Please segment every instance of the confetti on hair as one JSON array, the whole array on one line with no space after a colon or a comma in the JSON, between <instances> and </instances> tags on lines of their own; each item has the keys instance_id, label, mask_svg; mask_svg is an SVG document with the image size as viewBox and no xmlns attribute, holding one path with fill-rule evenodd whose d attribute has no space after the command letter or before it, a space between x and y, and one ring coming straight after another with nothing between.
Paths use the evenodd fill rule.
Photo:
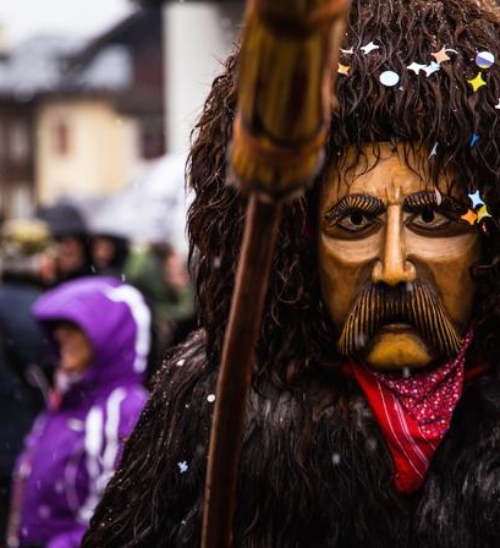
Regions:
<instances>
[{"instance_id":1,"label":"confetti on hair","mask_svg":"<svg viewBox=\"0 0 500 548\"><path fill-rule=\"evenodd\" d=\"M495 105L495 109L500 110L500 97L498 100L498 103Z\"/></svg>"},{"instance_id":2,"label":"confetti on hair","mask_svg":"<svg viewBox=\"0 0 500 548\"><path fill-rule=\"evenodd\" d=\"M486 217L491 217L483 200L478 189L473 193L469 193L468 196L472 204L473 209L469 209L466 214L460 218L472 225L476 224Z\"/></svg>"},{"instance_id":3,"label":"confetti on hair","mask_svg":"<svg viewBox=\"0 0 500 548\"><path fill-rule=\"evenodd\" d=\"M437 155L438 146L438 142L436 142L433 147L428 157L429 158L430 158Z\"/></svg>"},{"instance_id":4,"label":"confetti on hair","mask_svg":"<svg viewBox=\"0 0 500 548\"><path fill-rule=\"evenodd\" d=\"M439 206L442 202L442 195L438 188L435 188L434 193L435 193L436 205ZM437 144L436 142L436 144L435 147Z\"/></svg>"},{"instance_id":5,"label":"confetti on hair","mask_svg":"<svg viewBox=\"0 0 500 548\"><path fill-rule=\"evenodd\" d=\"M488 210L486 205L483 205L478 209L477 214L478 218L478 222L481 222L484 218L491 217L492 217Z\"/></svg>"},{"instance_id":6,"label":"confetti on hair","mask_svg":"<svg viewBox=\"0 0 500 548\"><path fill-rule=\"evenodd\" d=\"M396 72L389 70L388 70L381 73L379 79L382 84L383 85L387 87L392 87L396 86L399 82L400 81L400 77Z\"/></svg>"},{"instance_id":7,"label":"confetti on hair","mask_svg":"<svg viewBox=\"0 0 500 548\"><path fill-rule=\"evenodd\" d=\"M381 47L378 45L377 45L372 41L366 45L361 47L360 49L362 50L365 55L370 53L375 50L377 50Z\"/></svg>"},{"instance_id":8,"label":"confetti on hair","mask_svg":"<svg viewBox=\"0 0 500 548\"><path fill-rule=\"evenodd\" d=\"M476 145L475 144L479 141L479 135L475 133L473 133L471 138L470 140L469 147L472 148Z\"/></svg>"},{"instance_id":9,"label":"confetti on hair","mask_svg":"<svg viewBox=\"0 0 500 548\"><path fill-rule=\"evenodd\" d=\"M458 54L458 51L452 48L448 48L444 45L440 50L431 54L434 58L437 63L441 64L444 62L450 61L451 60L448 54L450 53L454 54Z\"/></svg>"},{"instance_id":10,"label":"confetti on hair","mask_svg":"<svg viewBox=\"0 0 500 548\"><path fill-rule=\"evenodd\" d=\"M188 465L186 461L181 461L177 463L178 469L179 467L179 472L182 474L188 471Z\"/></svg>"},{"instance_id":11,"label":"confetti on hair","mask_svg":"<svg viewBox=\"0 0 500 548\"><path fill-rule=\"evenodd\" d=\"M347 49L340 49L341 53L345 54L346 55L352 55L354 54L354 50L352 46L351 48Z\"/></svg>"},{"instance_id":12,"label":"confetti on hair","mask_svg":"<svg viewBox=\"0 0 500 548\"><path fill-rule=\"evenodd\" d=\"M425 71L427 65L418 63L416 62L412 62L411 64L406 67L411 71L413 71L417 76L420 72L421 71Z\"/></svg>"},{"instance_id":13,"label":"confetti on hair","mask_svg":"<svg viewBox=\"0 0 500 548\"><path fill-rule=\"evenodd\" d=\"M474 193L470 193L468 196L471 201L474 208L484 205L484 201L482 199L478 190L477 189Z\"/></svg>"},{"instance_id":14,"label":"confetti on hair","mask_svg":"<svg viewBox=\"0 0 500 548\"><path fill-rule=\"evenodd\" d=\"M486 81L483 79L482 72L479 72L476 76L475 78L466 81L471 85L472 89L473 87L473 92L475 92L480 88L485 85L486 85Z\"/></svg>"},{"instance_id":15,"label":"confetti on hair","mask_svg":"<svg viewBox=\"0 0 500 548\"><path fill-rule=\"evenodd\" d=\"M491 52L487 51L478 52L475 58L475 62L478 67L482 69L488 69L492 67L495 62L495 57Z\"/></svg>"},{"instance_id":16,"label":"confetti on hair","mask_svg":"<svg viewBox=\"0 0 500 548\"><path fill-rule=\"evenodd\" d=\"M424 68L425 73L426 71L426 76L428 77L434 73L442 69L439 63L435 62L432 62Z\"/></svg>"},{"instance_id":17,"label":"confetti on hair","mask_svg":"<svg viewBox=\"0 0 500 548\"><path fill-rule=\"evenodd\" d=\"M476 224L478 220L478 216L476 212L471 209L469 209L466 214L462 215L461 219L467 222L471 225L475 225Z\"/></svg>"},{"instance_id":18,"label":"confetti on hair","mask_svg":"<svg viewBox=\"0 0 500 548\"><path fill-rule=\"evenodd\" d=\"M341 64L342 63L338 63L338 67L337 71L338 73L343 75L348 76L350 68L350 66Z\"/></svg>"},{"instance_id":19,"label":"confetti on hair","mask_svg":"<svg viewBox=\"0 0 500 548\"><path fill-rule=\"evenodd\" d=\"M447 54L447 51L445 47L438 51L431 54L434 58L436 62L440 64L442 63L450 60L450 58Z\"/></svg>"}]
</instances>

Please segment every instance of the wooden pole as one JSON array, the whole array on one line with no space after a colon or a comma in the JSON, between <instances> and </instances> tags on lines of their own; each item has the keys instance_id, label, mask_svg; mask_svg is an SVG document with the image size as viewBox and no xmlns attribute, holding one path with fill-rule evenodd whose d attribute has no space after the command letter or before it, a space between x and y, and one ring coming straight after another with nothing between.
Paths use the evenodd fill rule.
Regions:
<instances>
[{"instance_id":1,"label":"wooden pole","mask_svg":"<svg viewBox=\"0 0 500 548\"><path fill-rule=\"evenodd\" d=\"M237 274L228 327L226 332L222 360L223 365L219 373L216 401L213 422L218 428L213 427L209 451L209 467L213 472L207 476L205 492L203 546L223 548L231 546L231 524L234 511L234 493L237 480L237 463L239 452L238 440L242 440L246 416L246 404L254 358L254 345L258 336L279 219L280 203L265 203L253 194L249 202L241 255L241 261ZM238 448L235 454L235 442Z\"/></svg>"},{"instance_id":2,"label":"wooden pole","mask_svg":"<svg viewBox=\"0 0 500 548\"><path fill-rule=\"evenodd\" d=\"M336 73L338 54L349 4L347 0L250 0L247 9L245 30L241 47L238 109L230 152L230 163L236 183L250 196L228 327L225 336L218 381L210 441L203 513L202 548L231 548L233 523L238 464L245 424L247 399L272 260L283 201L303 190L312 181L322 165L323 153L333 101L332 89Z\"/></svg>"}]
</instances>

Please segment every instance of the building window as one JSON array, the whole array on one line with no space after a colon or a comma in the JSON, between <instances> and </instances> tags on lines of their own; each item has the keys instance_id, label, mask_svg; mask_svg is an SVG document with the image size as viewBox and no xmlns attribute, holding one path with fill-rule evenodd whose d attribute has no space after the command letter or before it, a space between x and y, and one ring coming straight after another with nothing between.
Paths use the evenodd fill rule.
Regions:
<instances>
[{"instance_id":1,"label":"building window","mask_svg":"<svg viewBox=\"0 0 500 548\"><path fill-rule=\"evenodd\" d=\"M25 218L29 217L33 209L33 203L32 194L28 183L16 183L12 189L10 200L10 213L13 218Z\"/></svg>"},{"instance_id":2,"label":"building window","mask_svg":"<svg viewBox=\"0 0 500 548\"><path fill-rule=\"evenodd\" d=\"M6 192L4 187L0 186L0 226L6 218L7 216Z\"/></svg>"},{"instance_id":3,"label":"building window","mask_svg":"<svg viewBox=\"0 0 500 548\"><path fill-rule=\"evenodd\" d=\"M21 181L15 181L7 187L0 190L0 220L7 218L27 218L32 214L34 206L33 199L33 194L29 183Z\"/></svg>"},{"instance_id":4,"label":"building window","mask_svg":"<svg viewBox=\"0 0 500 548\"><path fill-rule=\"evenodd\" d=\"M54 149L56 154L63 156L69 154L70 144L70 137L69 126L65 120L59 120L55 123L54 130Z\"/></svg>"},{"instance_id":5,"label":"building window","mask_svg":"<svg viewBox=\"0 0 500 548\"><path fill-rule=\"evenodd\" d=\"M16 122L11 125L9 135L9 154L12 161L17 163L24 162L29 159L30 147L29 129L27 124L23 122Z\"/></svg>"},{"instance_id":6,"label":"building window","mask_svg":"<svg viewBox=\"0 0 500 548\"><path fill-rule=\"evenodd\" d=\"M141 129L141 157L147 160L157 158L163 155L165 151L165 141L163 128L161 124L144 124Z\"/></svg>"},{"instance_id":7,"label":"building window","mask_svg":"<svg viewBox=\"0 0 500 548\"><path fill-rule=\"evenodd\" d=\"M2 164L4 159L6 156L6 133L5 129L6 129L4 125L0 124L0 164Z\"/></svg>"}]
</instances>

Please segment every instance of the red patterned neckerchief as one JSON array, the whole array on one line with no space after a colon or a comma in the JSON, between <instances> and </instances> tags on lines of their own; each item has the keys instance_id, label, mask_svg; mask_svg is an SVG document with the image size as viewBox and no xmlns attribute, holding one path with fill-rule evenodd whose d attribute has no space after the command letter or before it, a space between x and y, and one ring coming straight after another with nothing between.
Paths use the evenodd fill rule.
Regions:
<instances>
[{"instance_id":1,"label":"red patterned neckerchief","mask_svg":"<svg viewBox=\"0 0 500 548\"><path fill-rule=\"evenodd\" d=\"M351 362L342 368L353 376L361 387L387 442L395 468L395 483L398 491L410 494L420 488L425 477L430 461L440 442L449 428L453 411L461 395L464 381L464 365L466 351L472 341L472 330L464 338L461 349L455 359L429 372L418 373L407 378L397 377L371 370L365 365Z\"/></svg>"}]
</instances>

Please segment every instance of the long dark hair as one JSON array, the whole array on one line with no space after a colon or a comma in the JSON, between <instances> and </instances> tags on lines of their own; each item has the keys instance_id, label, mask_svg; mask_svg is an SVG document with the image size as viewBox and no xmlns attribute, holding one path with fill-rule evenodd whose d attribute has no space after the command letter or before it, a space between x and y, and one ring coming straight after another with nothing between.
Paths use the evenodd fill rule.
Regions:
<instances>
[{"instance_id":1,"label":"long dark hair","mask_svg":"<svg viewBox=\"0 0 500 548\"><path fill-rule=\"evenodd\" d=\"M476 53L486 50L500 57L500 28L498 16L491 4L460 0L428 2L423 0L354 1L343 47L348 53L342 53L341 63L350 65L349 76L338 75L336 89L340 107L333 115L327 151L327 164L336 164L347 146L382 141L409 143L429 151L429 166L434 179L451 167L468 191L479 189L495 219L500 213L500 112L495 107L500 96L500 69L498 64L482 71L475 62ZM229 310L245 212L245 199L226 183L227 167L227 148L231 135L237 92L236 78L238 53L228 59L224 73L216 79L194 134L190 179L196 195L189 214L191 254L197 258L196 279L201 325L208 331L208 361L214 366L218 363ZM307 227L314 224L314 203L321 175L309 194L287 205L284 211L263 320L258 355L258 373L278 384L289 384L334 347L335 332L323 306L318 283L314 239L309 238ZM484 264L475 269L475 275L480 279L476 312L479 335L490 354L500 357L500 345L494 343L491 333L498 332L500 305L497 263L499 239L495 221L490 221ZM423 70L418 74L408 68L413 62L427 65L436 60L433 54L444 48L450 60L440 63L439 70L428 75ZM386 88L378 77L387 69L401 75L398 85ZM470 82L481 71L486 84L474 93ZM366 54L359 48L374 42L378 49Z\"/></svg>"}]
</instances>

